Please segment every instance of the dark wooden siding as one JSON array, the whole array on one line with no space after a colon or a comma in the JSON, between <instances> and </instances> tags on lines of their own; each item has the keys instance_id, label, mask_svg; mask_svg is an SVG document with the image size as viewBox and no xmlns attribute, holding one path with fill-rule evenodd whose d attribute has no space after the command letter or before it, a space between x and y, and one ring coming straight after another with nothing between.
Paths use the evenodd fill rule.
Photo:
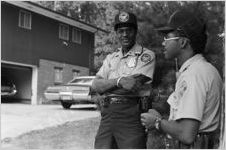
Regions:
<instances>
[{"instance_id":1,"label":"dark wooden siding","mask_svg":"<svg viewBox=\"0 0 226 150\"><path fill-rule=\"evenodd\" d=\"M49 18L32 12L32 29L30 30L25 29L18 27L19 13L20 8L4 3L2 3L1 8L1 50L1 54L3 60L12 61L34 65L38 65L39 59L46 59L59 62L66 63L87 67L91 66L89 61L90 57L90 52L92 52L94 48L94 34L88 31L82 30L82 44L78 44L71 42L72 38L72 26L70 26L70 37L68 42L67 40L68 46L63 45L63 40L59 39L59 22L55 20Z\"/></svg>"}]
</instances>

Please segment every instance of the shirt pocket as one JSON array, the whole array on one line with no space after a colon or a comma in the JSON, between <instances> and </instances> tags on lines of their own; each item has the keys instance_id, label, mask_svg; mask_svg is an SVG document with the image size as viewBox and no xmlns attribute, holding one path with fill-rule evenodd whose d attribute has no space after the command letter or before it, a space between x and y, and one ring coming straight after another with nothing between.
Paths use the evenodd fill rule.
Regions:
<instances>
[{"instance_id":1,"label":"shirt pocket","mask_svg":"<svg viewBox=\"0 0 226 150\"><path fill-rule=\"evenodd\" d=\"M176 95L175 92L171 94L167 101L169 103L170 107L170 113L169 120L175 120L177 112L179 107L180 101Z\"/></svg>"},{"instance_id":2,"label":"shirt pocket","mask_svg":"<svg viewBox=\"0 0 226 150\"><path fill-rule=\"evenodd\" d=\"M113 61L112 60L109 64L109 74L111 74L117 71L117 67L119 62Z\"/></svg>"},{"instance_id":3,"label":"shirt pocket","mask_svg":"<svg viewBox=\"0 0 226 150\"><path fill-rule=\"evenodd\" d=\"M122 74L126 76L132 75L133 73L134 68L130 68L126 66L125 65L123 69L120 70L122 70Z\"/></svg>"},{"instance_id":4,"label":"shirt pocket","mask_svg":"<svg viewBox=\"0 0 226 150\"><path fill-rule=\"evenodd\" d=\"M179 100L177 95L175 91L174 93L172 93L169 97L167 101L172 109L177 110L179 106L180 102L180 100Z\"/></svg>"},{"instance_id":5,"label":"shirt pocket","mask_svg":"<svg viewBox=\"0 0 226 150\"><path fill-rule=\"evenodd\" d=\"M109 65L108 79L117 78L119 77L118 70L118 64L119 62L112 61Z\"/></svg>"}]
</instances>

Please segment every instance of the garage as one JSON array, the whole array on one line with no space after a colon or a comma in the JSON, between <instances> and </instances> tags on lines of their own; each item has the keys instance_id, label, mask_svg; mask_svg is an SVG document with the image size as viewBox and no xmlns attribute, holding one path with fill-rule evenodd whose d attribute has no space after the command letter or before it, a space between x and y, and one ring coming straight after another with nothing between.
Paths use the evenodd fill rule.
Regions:
<instances>
[{"instance_id":1,"label":"garage","mask_svg":"<svg viewBox=\"0 0 226 150\"><path fill-rule=\"evenodd\" d=\"M16 65L14 64L1 63L1 72L2 80L5 79L10 82L14 84L16 88L16 94L11 96L2 97L2 103L22 103L31 104L32 98L32 75L33 69L32 67Z\"/></svg>"}]
</instances>

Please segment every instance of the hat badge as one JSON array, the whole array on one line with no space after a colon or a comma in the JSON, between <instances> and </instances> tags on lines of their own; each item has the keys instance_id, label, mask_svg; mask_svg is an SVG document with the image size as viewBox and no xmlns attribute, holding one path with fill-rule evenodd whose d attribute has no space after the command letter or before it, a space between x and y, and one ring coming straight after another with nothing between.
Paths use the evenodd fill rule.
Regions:
<instances>
[{"instance_id":1,"label":"hat badge","mask_svg":"<svg viewBox=\"0 0 226 150\"><path fill-rule=\"evenodd\" d=\"M122 12L119 16L119 21L121 22L125 22L129 20L129 14L125 12Z\"/></svg>"}]
</instances>

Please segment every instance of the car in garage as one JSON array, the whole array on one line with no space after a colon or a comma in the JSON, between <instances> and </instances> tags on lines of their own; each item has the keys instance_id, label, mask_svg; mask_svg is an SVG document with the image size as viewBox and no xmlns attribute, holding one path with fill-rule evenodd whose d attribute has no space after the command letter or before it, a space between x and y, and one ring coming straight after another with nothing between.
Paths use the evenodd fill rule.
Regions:
<instances>
[{"instance_id":1,"label":"car in garage","mask_svg":"<svg viewBox=\"0 0 226 150\"><path fill-rule=\"evenodd\" d=\"M5 76L2 76L1 79L1 98L11 97L15 95L17 92L16 86L15 85L10 79Z\"/></svg>"},{"instance_id":2,"label":"car in garage","mask_svg":"<svg viewBox=\"0 0 226 150\"><path fill-rule=\"evenodd\" d=\"M94 103L91 98L92 93L91 91L91 87L93 80L96 77L94 76L79 76L77 77L65 84L52 86L47 87L47 88L44 93L45 96L48 101L60 101L63 108L68 109L72 106L70 105L76 104L83 103L81 104L88 103Z\"/></svg>"}]
</instances>

